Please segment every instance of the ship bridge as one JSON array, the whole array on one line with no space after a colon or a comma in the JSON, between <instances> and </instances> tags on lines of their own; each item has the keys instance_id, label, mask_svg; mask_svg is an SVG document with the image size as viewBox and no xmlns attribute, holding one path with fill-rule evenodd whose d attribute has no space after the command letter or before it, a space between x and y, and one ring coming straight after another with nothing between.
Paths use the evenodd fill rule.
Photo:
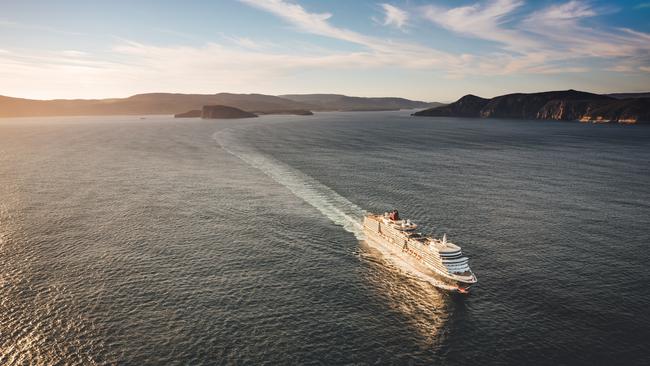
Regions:
<instances>
[{"instance_id":1,"label":"ship bridge","mask_svg":"<svg viewBox=\"0 0 650 366\"><path fill-rule=\"evenodd\" d=\"M452 243L447 241L445 234L442 240L433 240L436 246L441 259L442 264L446 267L449 273L463 274L471 271L469 265L469 259L463 255L460 247Z\"/></svg>"}]
</instances>

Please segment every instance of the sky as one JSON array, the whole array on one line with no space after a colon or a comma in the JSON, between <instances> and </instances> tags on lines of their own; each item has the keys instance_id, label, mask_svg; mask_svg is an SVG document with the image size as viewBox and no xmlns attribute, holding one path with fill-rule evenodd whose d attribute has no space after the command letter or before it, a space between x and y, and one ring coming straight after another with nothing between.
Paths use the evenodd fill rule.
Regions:
<instances>
[{"instance_id":1,"label":"sky","mask_svg":"<svg viewBox=\"0 0 650 366\"><path fill-rule=\"evenodd\" d=\"M58 0L0 0L0 95L38 99L123 97L146 92L213 93L217 92L280 94L297 93L336 93L360 96L396 96L419 100L449 102L469 93L487 98L506 93L574 89L599 93L650 91L650 0L609 1L595 0L403 0L399 1L345 0L188 0L184 1L150 0Z\"/></svg>"}]
</instances>

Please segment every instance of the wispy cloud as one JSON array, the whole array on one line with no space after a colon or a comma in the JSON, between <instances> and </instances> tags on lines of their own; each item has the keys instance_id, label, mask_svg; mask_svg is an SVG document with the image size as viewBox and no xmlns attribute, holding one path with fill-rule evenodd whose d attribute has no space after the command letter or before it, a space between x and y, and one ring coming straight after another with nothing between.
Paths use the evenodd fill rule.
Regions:
<instances>
[{"instance_id":1,"label":"wispy cloud","mask_svg":"<svg viewBox=\"0 0 650 366\"><path fill-rule=\"evenodd\" d=\"M301 5L286 2L281 0L240 0L242 2L273 14L283 19L293 25L298 29L310 33L333 38L359 44L369 45L373 42L367 37L355 32L342 28L335 27L329 24L328 20L333 15L329 13L313 13L307 12Z\"/></svg>"},{"instance_id":2,"label":"wispy cloud","mask_svg":"<svg viewBox=\"0 0 650 366\"><path fill-rule=\"evenodd\" d=\"M650 2L642 2L644 3L640 3L635 6L636 9L641 9L650 8Z\"/></svg>"},{"instance_id":3,"label":"wispy cloud","mask_svg":"<svg viewBox=\"0 0 650 366\"><path fill-rule=\"evenodd\" d=\"M598 13L588 4L584 2L575 0L572 0L566 3L550 6L538 13L538 17L551 21L558 21L596 16Z\"/></svg>"},{"instance_id":4,"label":"wispy cloud","mask_svg":"<svg viewBox=\"0 0 650 366\"><path fill-rule=\"evenodd\" d=\"M110 51L97 54L65 51L53 52L18 50L5 54L0 52L0 77L3 81L2 91L11 95L21 95L20 90L28 90L31 97L47 96L78 95L83 91L87 93L94 90L94 96L102 97L152 91L201 92L210 93L218 91L249 92L276 89L298 72L316 70L321 74L329 71L360 70L364 72L383 67L394 67L417 69L440 69L447 67L450 75L460 76L465 63L476 62L471 58L460 57L447 64L434 57L420 57L428 55L419 49L413 50L404 49L408 54L404 55L367 50L352 52L325 50L314 50L307 52L298 49L293 52L233 47L227 44L211 43L199 47L187 46L158 46L121 39ZM71 88L71 79L75 87Z\"/></svg>"},{"instance_id":5,"label":"wispy cloud","mask_svg":"<svg viewBox=\"0 0 650 366\"><path fill-rule=\"evenodd\" d=\"M624 30L603 26L597 29L583 25L583 19L604 15L615 10L610 7L596 8L589 2L576 0L551 5L533 12L522 18L517 12L524 3L519 0L493 0L482 3L454 8L443 8L431 6L424 7L424 15L426 19L446 29L461 35L495 42L512 60L503 67L508 72L531 72L536 73L543 69L556 67L559 73L571 70L586 70L585 66L570 66L566 64L586 59L598 59L615 64L625 63L630 68L639 70L650 53L650 43L647 39L648 34L638 32L634 34Z\"/></svg>"},{"instance_id":6,"label":"wispy cloud","mask_svg":"<svg viewBox=\"0 0 650 366\"><path fill-rule=\"evenodd\" d=\"M538 43L514 29L505 28L504 24L510 20L512 13L523 5L523 1L517 0L495 0L483 4L477 3L472 5L453 8L444 8L431 5L424 7L424 17L430 21L446 29L459 34L471 37L497 42L514 51L539 47Z\"/></svg>"},{"instance_id":7,"label":"wispy cloud","mask_svg":"<svg viewBox=\"0 0 650 366\"><path fill-rule=\"evenodd\" d=\"M408 13L404 10L393 5L384 3L380 5L384 12L384 18L382 24L386 26L391 26L403 30L407 24L409 17Z\"/></svg>"},{"instance_id":8,"label":"wispy cloud","mask_svg":"<svg viewBox=\"0 0 650 366\"><path fill-rule=\"evenodd\" d=\"M501 75L580 73L595 67L605 70L646 75L638 80L647 80L650 69L650 34L631 29L607 27L601 24L594 28L588 20L613 10L596 7L589 2L573 0L528 11L521 0L488 0L471 5L447 8L428 6L416 9L418 14L397 15L384 6L385 18L379 23L400 29L418 26L438 27L461 36L483 41L490 46L475 52L452 52L416 42L405 33L398 33L399 40L386 39L336 25L333 13L315 13L296 3L283 0L239 0L244 3L279 18L297 32L324 37L346 43L346 47L338 47L337 42L314 42L298 46L295 40L269 42L263 39L219 33L217 41L183 46L159 45L115 37L113 46L100 52L70 48L57 52L11 49L0 50L0 76L4 90L38 90L43 94L56 95L73 80L80 89L100 90L105 95L118 95L155 90L187 92L242 91L273 89L300 74L316 71L320 74L350 70L369 74L394 69L406 72L424 72L455 79ZM14 23L0 21L0 27L14 27ZM40 80L48 80L47 86Z\"/></svg>"},{"instance_id":9,"label":"wispy cloud","mask_svg":"<svg viewBox=\"0 0 650 366\"><path fill-rule=\"evenodd\" d=\"M356 53L358 55L366 55L374 59L371 63L402 65L408 67L416 67L437 65L441 66L446 65L451 68L463 60L452 54L404 41L395 42L362 34L348 29L331 25L328 21L333 15L329 13L310 13L300 5L280 0L239 0L245 3L268 12L284 20L301 31L352 43L366 48L367 50Z\"/></svg>"},{"instance_id":10,"label":"wispy cloud","mask_svg":"<svg viewBox=\"0 0 650 366\"><path fill-rule=\"evenodd\" d=\"M70 96L80 96L86 91L104 90L109 94L120 95L124 93L124 79L138 75L125 73L130 68L127 64L116 61L108 61L98 56L75 50L57 51L31 50L13 50L10 52L0 53L0 77L3 81L2 90L3 94L40 98Z\"/></svg>"},{"instance_id":11,"label":"wispy cloud","mask_svg":"<svg viewBox=\"0 0 650 366\"><path fill-rule=\"evenodd\" d=\"M278 45L272 42L250 39L252 38L223 34L225 33L220 33L220 36L229 43L236 46L244 49L255 50L270 50L277 47Z\"/></svg>"},{"instance_id":12,"label":"wispy cloud","mask_svg":"<svg viewBox=\"0 0 650 366\"><path fill-rule=\"evenodd\" d=\"M613 28L602 25L597 28L584 25L583 19L604 15L613 11L611 8L596 8L584 1L573 0L563 4L553 5L534 12L524 19L519 25L519 29L534 34L543 40L549 52L556 51L555 57L574 58L592 58L611 59L628 58L633 59L645 54L650 54L650 43L648 39L650 35L640 32L632 33L621 29Z\"/></svg>"}]
</instances>

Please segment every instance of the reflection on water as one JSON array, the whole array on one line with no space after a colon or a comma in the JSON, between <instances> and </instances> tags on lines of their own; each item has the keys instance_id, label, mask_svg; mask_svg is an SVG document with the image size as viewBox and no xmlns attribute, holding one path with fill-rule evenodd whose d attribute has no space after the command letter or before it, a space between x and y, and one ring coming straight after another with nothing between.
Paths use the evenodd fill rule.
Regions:
<instances>
[{"instance_id":1,"label":"reflection on water","mask_svg":"<svg viewBox=\"0 0 650 366\"><path fill-rule=\"evenodd\" d=\"M647 219L650 215L650 128L603 126L506 120L412 119L407 112L325 113L310 117L265 116L253 121L176 120L165 117L97 117L26 119L0 123L0 365L149 364L473 364L478 360L492 364L648 364L649 294L641 284L648 283ZM413 277L362 242L358 224L364 210L381 212L393 207L454 237L466 251L482 281L473 294L457 298Z\"/></svg>"},{"instance_id":2,"label":"reflection on water","mask_svg":"<svg viewBox=\"0 0 650 366\"><path fill-rule=\"evenodd\" d=\"M9 212L7 207L5 203L0 203L0 251L3 247L8 238L10 229L9 224Z\"/></svg>"},{"instance_id":3,"label":"reflection on water","mask_svg":"<svg viewBox=\"0 0 650 366\"><path fill-rule=\"evenodd\" d=\"M385 299L391 308L401 313L417 332L421 334L426 343L433 344L438 340L437 335L442 328L446 317L445 296L428 282L406 267L402 260L387 261L388 257L361 240L360 245L360 258L367 259L372 268L367 273L367 279L376 290L378 296ZM232 129L224 129L215 134L215 138L222 148L263 172L317 209L335 223L342 226L360 239L364 238L361 221L364 211L359 207L311 177L259 152L255 148L232 133Z\"/></svg>"}]
</instances>

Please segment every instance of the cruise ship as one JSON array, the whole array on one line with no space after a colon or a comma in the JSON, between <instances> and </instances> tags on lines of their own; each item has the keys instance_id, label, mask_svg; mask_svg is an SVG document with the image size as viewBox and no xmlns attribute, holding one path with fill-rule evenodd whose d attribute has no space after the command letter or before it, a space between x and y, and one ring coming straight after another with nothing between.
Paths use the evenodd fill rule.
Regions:
<instances>
[{"instance_id":1,"label":"cruise ship","mask_svg":"<svg viewBox=\"0 0 650 366\"><path fill-rule=\"evenodd\" d=\"M478 280L469 267L469 259L463 255L459 246L448 241L445 234L441 240L431 237L426 237L416 231L417 225L410 220L400 219L398 211L394 210L383 214L369 214L365 216L363 224L364 233L370 242L378 244L404 260L413 267L422 273L436 280L432 281L437 287L462 293L468 293L470 289Z\"/></svg>"}]
</instances>

